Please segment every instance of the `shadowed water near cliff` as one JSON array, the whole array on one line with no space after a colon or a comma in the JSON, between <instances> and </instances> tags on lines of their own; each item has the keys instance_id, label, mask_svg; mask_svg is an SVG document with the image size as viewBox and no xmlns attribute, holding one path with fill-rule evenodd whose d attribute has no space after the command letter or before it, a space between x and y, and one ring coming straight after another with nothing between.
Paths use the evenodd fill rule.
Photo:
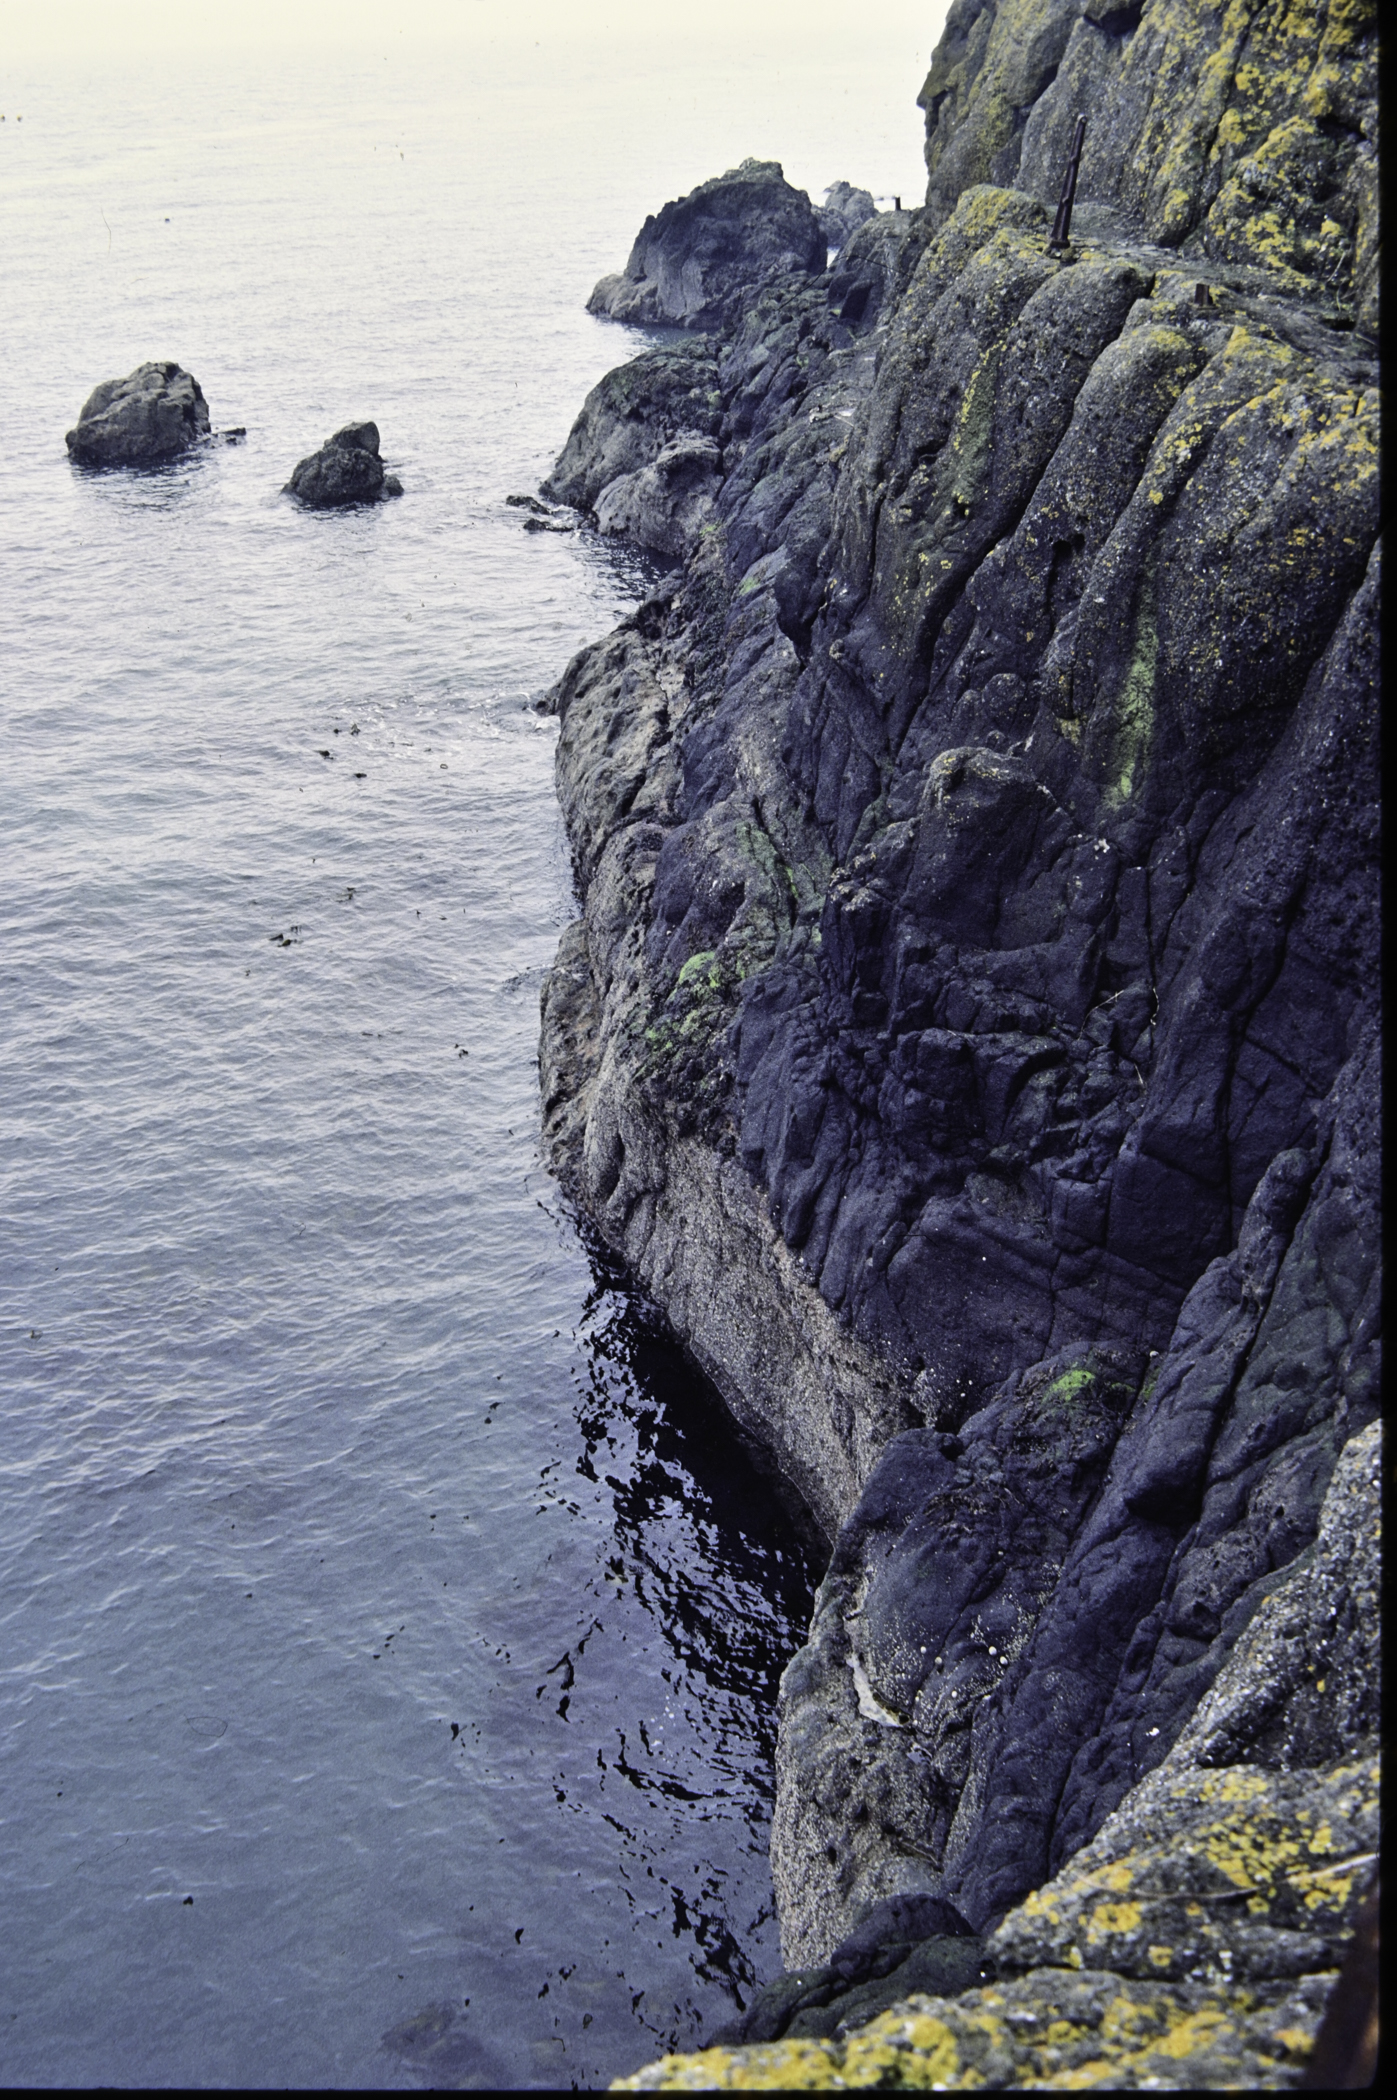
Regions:
<instances>
[{"instance_id":1,"label":"shadowed water near cliff","mask_svg":"<svg viewBox=\"0 0 1397 2100\"><path fill-rule=\"evenodd\" d=\"M551 776L555 729L532 705L575 648L634 605L653 574L583 535L528 534L504 497L538 483L589 385L634 344L581 307L642 205L749 151L784 150L746 79L689 77L644 100L605 69L410 68L395 62L27 80L23 127L6 125L6 595L0 1340L8 1402L0 1479L1 2078L12 2084L592 2085L727 2016L733 1987L777 1965L766 1854L775 1672L801 1637L810 1599L803 1549L690 1373L580 1243L537 1156L537 994L572 899ZM144 476L73 471L62 438L92 385L149 357L179 357L246 441ZM294 461L351 416L373 415L405 500L351 516L305 516L278 493ZM829 151L829 94L794 125Z\"/></svg>"}]
</instances>

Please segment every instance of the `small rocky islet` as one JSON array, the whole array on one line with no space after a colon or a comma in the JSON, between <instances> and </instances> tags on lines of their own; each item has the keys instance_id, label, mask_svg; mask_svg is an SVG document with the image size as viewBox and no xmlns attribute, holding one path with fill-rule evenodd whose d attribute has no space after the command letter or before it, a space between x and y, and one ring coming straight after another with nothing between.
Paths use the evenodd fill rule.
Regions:
<instances>
[{"instance_id":1,"label":"small rocky islet","mask_svg":"<svg viewBox=\"0 0 1397 2100\"><path fill-rule=\"evenodd\" d=\"M786 182L779 164L750 159L645 219L623 272L600 279L587 303L588 312L635 325L712 329L736 319L750 290L769 276L824 269L829 238L806 194Z\"/></svg>"},{"instance_id":2,"label":"small rocky islet","mask_svg":"<svg viewBox=\"0 0 1397 2100\"><path fill-rule=\"evenodd\" d=\"M284 490L312 509L343 508L402 495L402 485L396 476L386 473L380 454L380 438L377 424L366 421L345 426L331 436L317 451L298 462Z\"/></svg>"},{"instance_id":3,"label":"small rocky islet","mask_svg":"<svg viewBox=\"0 0 1397 2100\"><path fill-rule=\"evenodd\" d=\"M84 404L75 427L66 433L65 442L72 460L93 467L161 465L211 438L209 407L197 380L174 361L148 361L124 377L97 385Z\"/></svg>"},{"instance_id":4,"label":"small rocky islet","mask_svg":"<svg viewBox=\"0 0 1397 2100\"><path fill-rule=\"evenodd\" d=\"M808 1639L782 1680L772 1863L787 1966L703 2050L619 2080L626 2089L857 2086L1284 2087L1364 2082L1379 1826L1380 1234L1376 9L1251 9L1245 50L1202 1L956 0L926 83L928 197L831 233L771 163L747 163L654 214L591 311L677 332L598 382L541 492L675 565L644 606L573 660L548 700L560 723L556 771L582 907L544 988L540 1068L548 1155L569 1193L800 1491L831 1548ZM1086 131L1066 237L1053 224L1079 116Z\"/></svg>"},{"instance_id":5,"label":"small rocky islet","mask_svg":"<svg viewBox=\"0 0 1397 2100\"><path fill-rule=\"evenodd\" d=\"M93 389L65 442L72 460L93 468L162 466L217 438L233 443L247 435L244 427L214 433L204 392L195 377L174 361L147 361L124 378L105 382ZM374 421L346 424L295 466L284 490L310 509L346 508L402 495L400 479L386 471L380 453L380 433Z\"/></svg>"}]
</instances>

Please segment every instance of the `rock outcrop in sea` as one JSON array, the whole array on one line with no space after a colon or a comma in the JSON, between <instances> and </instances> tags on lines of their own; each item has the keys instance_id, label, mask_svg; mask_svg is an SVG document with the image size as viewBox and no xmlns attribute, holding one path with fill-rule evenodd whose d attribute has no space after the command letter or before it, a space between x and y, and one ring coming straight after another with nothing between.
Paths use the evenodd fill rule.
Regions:
<instances>
[{"instance_id":1,"label":"rock outcrop in sea","mask_svg":"<svg viewBox=\"0 0 1397 2100\"><path fill-rule=\"evenodd\" d=\"M599 531L630 536L656 554L677 557L691 555L713 512L714 498L721 479L719 447L713 438L685 431L662 446L651 462L633 474L617 477L599 494L594 510Z\"/></svg>"},{"instance_id":2,"label":"rock outcrop in sea","mask_svg":"<svg viewBox=\"0 0 1397 2100\"><path fill-rule=\"evenodd\" d=\"M589 312L640 325L677 325L691 330L714 327L737 314L744 296L774 271L823 269L827 238L807 195L786 182L780 164L750 159L645 219L623 273L600 279L588 302Z\"/></svg>"},{"instance_id":3,"label":"rock outcrop in sea","mask_svg":"<svg viewBox=\"0 0 1397 2100\"><path fill-rule=\"evenodd\" d=\"M335 508L367 503L403 493L397 477L386 474L380 454L380 437L377 424L367 421L346 426L330 437L318 451L299 461L284 489L310 508Z\"/></svg>"},{"instance_id":4,"label":"rock outcrop in sea","mask_svg":"<svg viewBox=\"0 0 1397 2100\"><path fill-rule=\"evenodd\" d=\"M700 341L646 354L593 389L545 493L590 509L677 443L708 442L707 509L666 588L571 664L557 688L558 778L582 903L544 992L541 1064L547 1145L563 1183L807 1501L833 1549L808 1639L783 1680L772 1858L787 1965L762 2041L642 2073L640 2085L823 2082L1296 2084L1376 1854L1378 1403L1380 1250L1376 14L1370 0L1266 0L1224 13L1197 0L956 0L926 83L928 202L864 222L826 273L784 251ZM868 1997L829 2025L835 1949L916 1897L954 1905L995 1971L868 2020ZM1076 116L1088 123L1069 247L1048 240ZM884 1977L913 1958L893 1933Z\"/></svg>"},{"instance_id":5,"label":"rock outcrop in sea","mask_svg":"<svg viewBox=\"0 0 1397 2100\"><path fill-rule=\"evenodd\" d=\"M101 466L157 464L171 459L210 436L210 417L204 395L195 377L171 360L146 362L122 379L105 382L95 388L83 406L76 427L64 437L70 457L84 465Z\"/></svg>"}]
</instances>

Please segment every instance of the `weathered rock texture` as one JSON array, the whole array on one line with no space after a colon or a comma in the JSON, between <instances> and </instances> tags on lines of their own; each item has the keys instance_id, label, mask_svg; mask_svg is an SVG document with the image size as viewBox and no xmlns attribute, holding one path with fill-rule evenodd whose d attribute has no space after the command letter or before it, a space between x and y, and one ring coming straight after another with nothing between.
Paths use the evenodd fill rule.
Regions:
<instances>
[{"instance_id":1,"label":"weathered rock texture","mask_svg":"<svg viewBox=\"0 0 1397 2100\"><path fill-rule=\"evenodd\" d=\"M653 461L633 474L619 476L607 485L597 499L594 513L600 531L630 536L658 554L679 557L693 552L703 528L712 518L716 491L721 478L721 451L713 439L686 432L662 446Z\"/></svg>"},{"instance_id":2,"label":"weathered rock texture","mask_svg":"<svg viewBox=\"0 0 1397 2100\"><path fill-rule=\"evenodd\" d=\"M285 489L309 508L334 508L366 503L402 493L400 481L386 473L380 455L380 435L376 424L368 421L342 427L317 452L298 462Z\"/></svg>"},{"instance_id":3,"label":"weathered rock texture","mask_svg":"<svg viewBox=\"0 0 1397 2100\"><path fill-rule=\"evenodd\" d=\"M821 270L826 256L826 235L806 194L786 183L780 164L751 160L706 183L646 219L622 274L602 278L588 301L589 312L640 325L668 324L700 329L716 326L739 310L743 295L776 272Z\"/></svg>"},{"instance_id":4,"label":"weathered rock texture","mask_svg":"<svg viewBox=\"0 0 1397 2100\"><path fill-rule=\"evenodd\" d=\"M123 379L106 382L96 387L82 408L77 426L66 434L65 443L72 459L91 466L158 464L172 458L210 436L210 416L203 392L194 377L173 361L146 362Z\"/></svg>"},{"instance_id":5,"label":"weathered rock texture","mask_svg":"<svg viewBox=\"0 0 1397 2100\"><path fill-rule=\"evenodd\" d=\"M841 179L826 190L823 203L817 210L816 215L828 247L839 250L857 229L875 214L876 208L872 194Z\"/></svg>"},{"instance_id":6,"label":"weathered rock texture","mask_svg":"<svg viewBox=\"0 0 1397 2100\"><path fill-rule=\"evenodd\" d=\"M653 353L606 375L591 391L542 493L593 516L604 529L625 531L658 554L690 553L712 511L712 499L721 476L722 397L711 347L700 339ZM662 454L674 472L659 468Z\"/></svg>"},{"instance_id":7,"label":"weathered rock texture","mask_svg":"<svg viewBox=\"0 0 1397 2100\"><path fill-rule=\"evenodd\" d=\"M955 1995L994 1975L983 1940L974 1934L953 1906L925 1896L895 1897L874 1906L858 1928L830 1953L828 1961L811 1969L785 1974L757 1992L740 2017L713 2035L709 2046L729 2048L781 2039L835 2036L865 2023L916 1993Z\"/></svg>"},{"instance_id":8,"label":"weathered rock texture","mask_svg":"<svg viewBox=\"0 0 1397 2100\"><path fill-rule=\"evenodd\" d=\"M1089 119L1078 197L1123 211L1150 238L1186 256L1259 266L1288 291L1328 291L1365 327L1376 328L1378 287L1378 110L1376 68L1377 0L1083 0L955 0L919 99L927 115L928 207L939 222L973 182L1008 183L1046 202L1056 199L1075 115Z\"/></svg>"},{"instance_id":9,"label":"weathered rock texture","mask_svg":"<svg viewBox=\"0 0 1397 2100\"><path fill-rule=\"evenodd\" d=\"M558 778L584 907L545 992L541 1062L548 1143L563 1180L806 1497L835 1546L808 1643L784 1682L773 1861L788 1962L817 1968L877 1902L918 1894L950 1900L983 1935L1063 1871L1179 1743L1273 1589L1312 1547L1336 1464L1376 1414L1378 1341L1377 367L1370 326L1375 19L1372 7L1150 0L1140 9L1009 0L954 8L928 84L929 204L866 222L825 277L776 272L702 348L643 358L593 391L549 492L586 503L692 428L717 446L721 476L680 578L569 668L558 689ZM1071 250L1047 250L1062 144L1081 105L1089 128ZM1274 72L1329 156L1285 160ZM1252 171L1285 164L1286 198Z\"/></svg>"},{"instance_id":10,"label":"weathered rock texture","mask_svg":"<svg viewBox=\"0 0 1397 2100\"><path fill-rule=\"evenodd\" d=\"M1326 1499L1317 1540L1266 1599L1180 1741L1061 1873L1009 1915L980 1951L993 1981L943 1995L915 1988L898 2008L866 2025L858 2005L842 2027L806 2029L771 2047L725 2046L655 2064L619 2086L630 2090L850 2084L1204 2088L1295 2085L1303 2071L1358 1900L1375 1873L1378 1833L1376 1657L1369 1653L1380 1582L1380 1441L1376 1422L1347 1445Z\"/></svg>"}]
</instances>

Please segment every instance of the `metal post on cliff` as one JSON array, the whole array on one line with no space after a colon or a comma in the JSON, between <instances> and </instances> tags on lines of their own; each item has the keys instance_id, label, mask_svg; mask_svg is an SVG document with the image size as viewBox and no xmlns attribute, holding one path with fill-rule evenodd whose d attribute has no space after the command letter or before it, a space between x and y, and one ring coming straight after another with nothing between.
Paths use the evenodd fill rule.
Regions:
<instances>
[{"instance_id":1,"label":"metal post on cliff","mask_svg":"<svg viewBox=\"0 0 1397 2100\"><path fill-rule=\"evenodd\" d=\"M1079 115L1076 120L1072 144L1064 176L1058 207L1048 244L1049 252L1060 252L1068 246L1071 219L1085 129L1085 116Z\"/></svg>"}]
</instances>

